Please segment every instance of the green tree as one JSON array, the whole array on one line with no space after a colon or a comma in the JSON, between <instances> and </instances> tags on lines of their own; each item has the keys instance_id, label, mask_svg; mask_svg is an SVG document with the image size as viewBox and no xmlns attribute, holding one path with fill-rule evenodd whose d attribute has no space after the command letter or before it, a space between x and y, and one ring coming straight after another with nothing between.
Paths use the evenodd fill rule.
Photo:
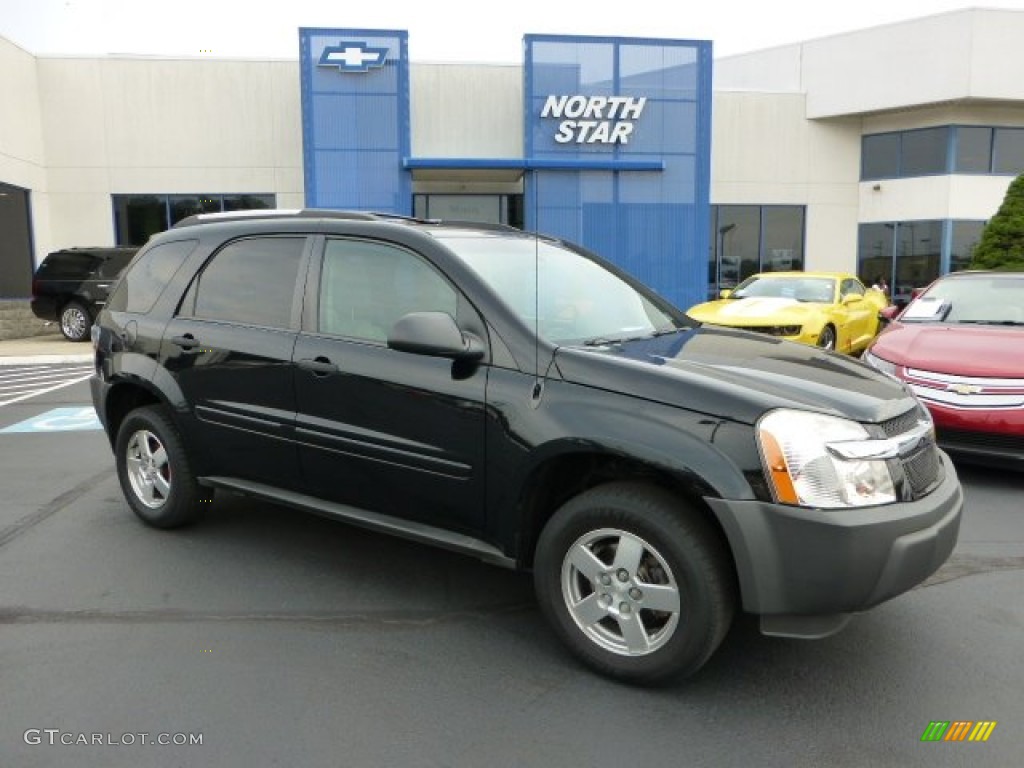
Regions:
<instances>
[{"instance_id":1,"label":"green tree","mask_svg":"<svg viewBox=\"0 0 1024 768\"><path fill-rule=\"evenodd\" d=\"M970 268L975 269L993 269L1019 271L1024 271L1024 172L1010 184L1003 202L998 211L987 224L982 232L981 238L974 250Z\"/></svg>"}]
</instances>

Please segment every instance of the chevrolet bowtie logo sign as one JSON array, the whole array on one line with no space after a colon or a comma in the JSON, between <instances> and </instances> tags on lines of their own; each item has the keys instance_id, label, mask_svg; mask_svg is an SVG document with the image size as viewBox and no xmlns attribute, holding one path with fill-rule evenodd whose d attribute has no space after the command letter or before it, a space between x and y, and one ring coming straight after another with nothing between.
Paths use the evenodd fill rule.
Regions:
<instances>
[{"instance_id":1,"label":"chevrolet bowtie logo sign","mask_svg":"<svg viewBox=\"0 0 1024 768\"><path fill-rule=\"evenodd\" d=\"M341 72L366 72L371 68L379 68L385 65L388 48L368 46L365 42L342 42L337 45L325 48L319 60L318 65L328 67L337 66Z\"/></svg>"},{"instance_id":2,"label":"chevrolet bowtie logo sign","mask_svg":"<svg viewBox=\"0 0 1024 768\"><path fill-rule=\"evenodd\" d=\"M947 386L947 390L962 395L970 395L982 392L983 387L964 383L957 383L955 384L951 384Z\"/></svg>"}]
</instances>

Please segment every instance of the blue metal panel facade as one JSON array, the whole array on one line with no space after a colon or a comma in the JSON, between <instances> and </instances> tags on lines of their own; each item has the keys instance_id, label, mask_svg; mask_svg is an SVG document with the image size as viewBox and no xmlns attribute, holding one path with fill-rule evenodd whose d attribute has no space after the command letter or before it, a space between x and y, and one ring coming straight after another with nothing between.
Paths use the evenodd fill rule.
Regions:
<instances>
[{"instance_id":1,"label":"blue metal panel facade","mask_svg":"<svg viewBox=\"0 0 1024 768\"><path fill-rule=\"evenodd\" d=\"M525 150L527 166L536 168L526 179L526 227L576 241L611 259L683 309L707 298L708 282L712 51L710 42L646 39L527 35L525 71ZM664 171L584 170L542 170L542 162L600 160L616 161L658 161Z\"/></svg>"},{"instance_id":2,"label":"blue metal panel facade","mask_svg":"<svg viewBox=\"0 0 1024 768\"><path fill-rule=\"evenodd\" d=\"M412 198L410 173L402 167L410 148L408 35L407 31L300 28L300 59L305 192L306 206L387 212L410 215Z\"/></svg>"}]
</instances>

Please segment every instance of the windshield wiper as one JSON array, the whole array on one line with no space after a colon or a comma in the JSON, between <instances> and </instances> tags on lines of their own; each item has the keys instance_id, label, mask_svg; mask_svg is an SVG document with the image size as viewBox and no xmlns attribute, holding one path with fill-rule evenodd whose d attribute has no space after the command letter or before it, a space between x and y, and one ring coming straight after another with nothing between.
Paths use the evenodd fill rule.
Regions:
<instances>
[{"instance_id":1,"label":"windshield wiper","mask_svg":"<svg viewBox=\"0 0 1024 768\"><path fill-rule=\"evenodd\" d=\"M691 326L674 327L657 329L643 334L622 336L615 337L609 336L600 336L587 339L582 342L584 346L604 346L622 343L632 341L637 341L659 337L673 334L687 330L692 330Z\"/></svg>"}]
</instances>

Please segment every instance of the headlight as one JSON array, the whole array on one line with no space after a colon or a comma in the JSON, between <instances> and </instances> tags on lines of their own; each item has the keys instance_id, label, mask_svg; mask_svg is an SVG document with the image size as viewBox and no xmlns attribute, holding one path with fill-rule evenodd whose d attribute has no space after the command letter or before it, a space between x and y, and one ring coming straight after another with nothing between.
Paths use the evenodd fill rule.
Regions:
<instances>
[{"instance_id":1,"label":"headlight","mask_svg":"<svg viewBox=\"0 0 1024 768\"><path fill-rule=\"evenodd\" d=\"M781 409L770 412L758 423L757 434L762 458L776 501L801 506L827 508L857 507L890 503L896 501L896 491L886 460L878 458L845 458L829 446L862 448L876 444L863 426L850 420L804 411ZM854 452L847 449L842 452L848 456Z\"/></svg>"},{"instance_id":2,"label":"headlight","mask_svg":"<svg viewBox=\"0 0 1024 768\"><path fill-rule=\"evenodd\" d=\"M893 378L898 378L897 373L897 365L876 355L869 351L865 351L862 357L864 361L880 372L885 374Z\"/></svg>"}]
</instances>

